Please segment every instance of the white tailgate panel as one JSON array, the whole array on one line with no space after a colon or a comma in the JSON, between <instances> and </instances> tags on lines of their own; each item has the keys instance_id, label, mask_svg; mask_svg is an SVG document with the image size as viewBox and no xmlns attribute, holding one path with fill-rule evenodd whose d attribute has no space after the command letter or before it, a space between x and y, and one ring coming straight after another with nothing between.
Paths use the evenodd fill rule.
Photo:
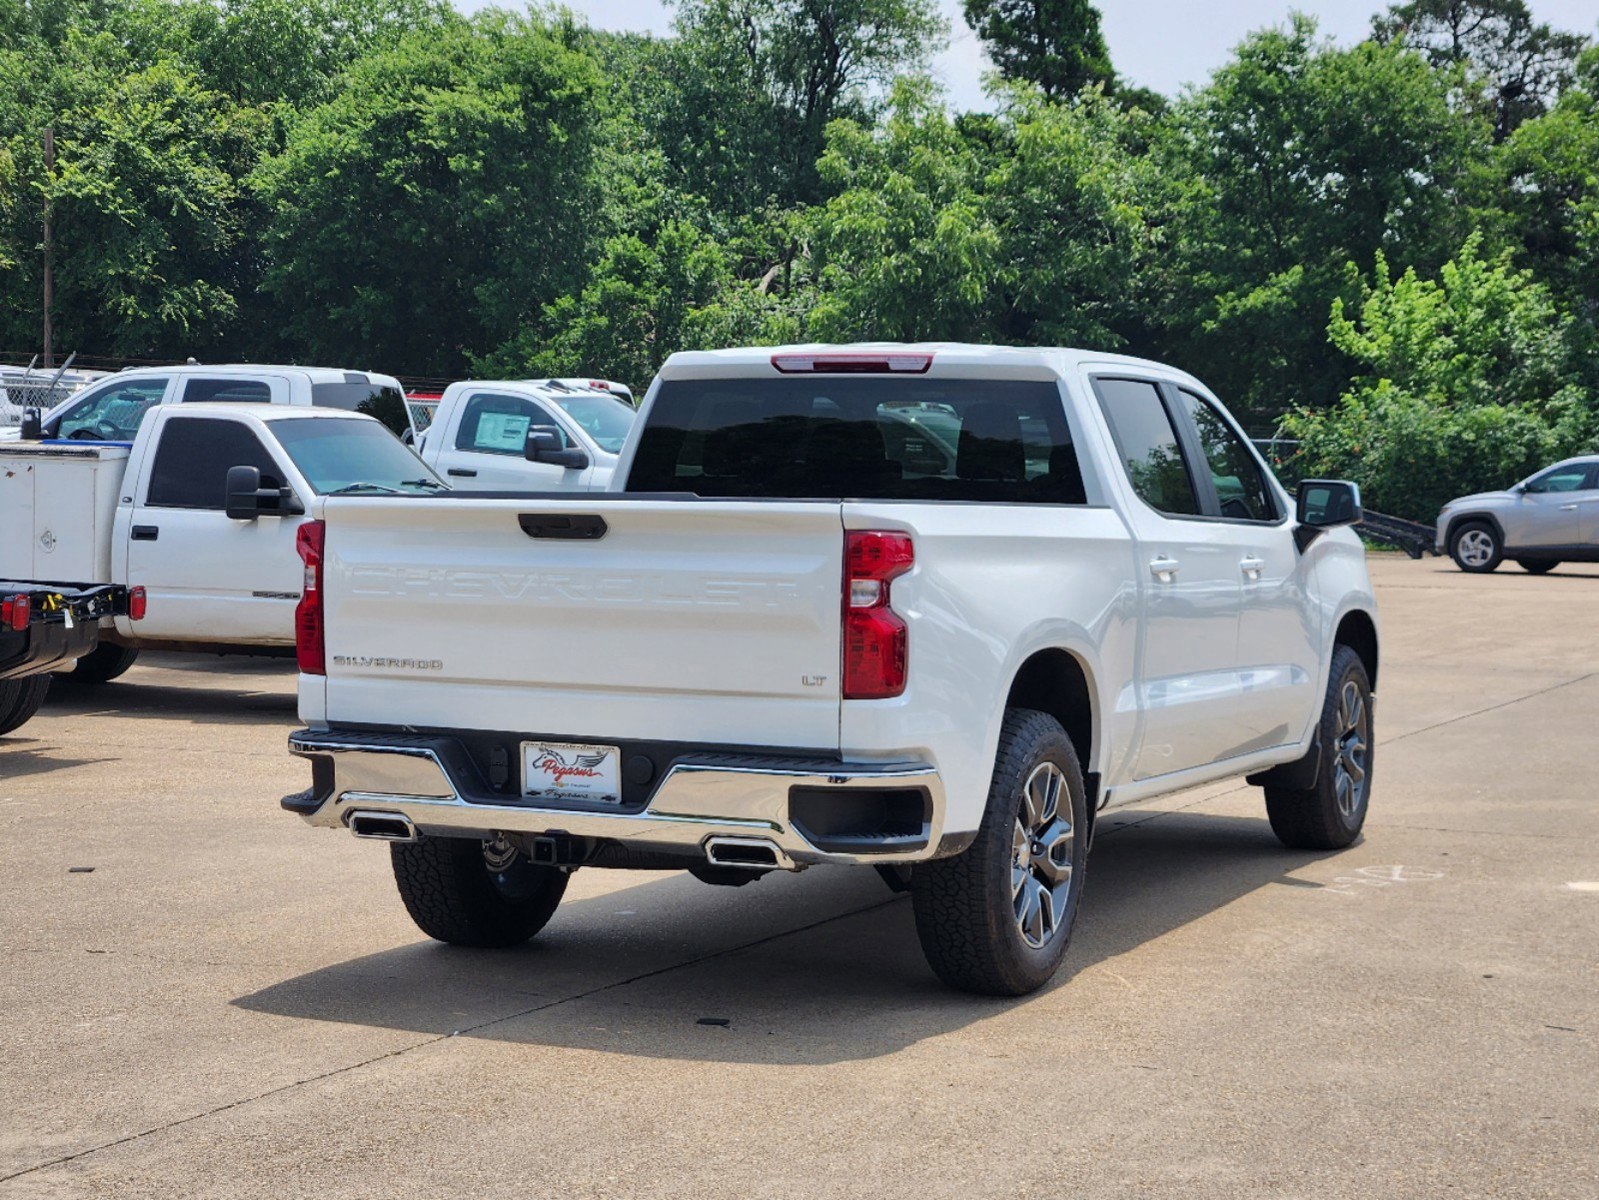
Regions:
<instances>
[{"instance_id":1,"label":"white tailgate panel","mask_svg":"<svg viewBox=\"0 0 1599 1200\"><path fill-rule=\"evenodd\" d=\"M652 739L830 750L838 746L842 531L838 504L510 499L393 500L346 497L327 503L327 582L328 720L537 733L571 740ZM609 529L597 541L532 538L517 521L522 513L602 515Z\"/></svg>"}]
</instances>

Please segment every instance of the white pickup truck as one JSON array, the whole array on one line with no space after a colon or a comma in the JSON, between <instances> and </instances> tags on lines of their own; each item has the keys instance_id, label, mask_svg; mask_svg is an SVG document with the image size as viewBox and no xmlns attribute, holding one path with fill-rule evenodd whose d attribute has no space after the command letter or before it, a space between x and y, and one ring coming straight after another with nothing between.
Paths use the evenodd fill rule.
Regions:
<instances>
[{"instance_id":1,"label":"white pickup truck","mask_svg":"<svg viewBox=\"0 0 1599 1200\"><path fill-rule=\"evenodd\" d=\"M216 402L158 405L143 415L131 445L93 438L0 442L0 578L141 587L149 612L136 628L125 613L106 624L96 648L78 658L73 674L81 683L107 682L129 669L140 647L292 654L303 571L295 546L305 510L317 497L339 489L411 492L444 490L444 485L377 420L357 413L306 406Z\"/></svg>"},{"instance_id":2,"label":"white pickup truck","mask_svg":"<svg viewBox=\"0 0 1599 1200\"><path fill-rule=\"evenodd\" d=\"M635 410L598 381L586 386L559 380L536 381L465 381L450 385L439 400L427 429L417 438L416 449L425 462L447 477L456 490L493 490L576 491L604 490L610 483L620 451L637 414Z\"/></svg>"},{"instance_id":3,"label":"white pickup truck","mask_svg":"<svg viewBox=\"0 0 1599 1200\"><path fill-rule=\"evenodd\" d=\"M1148 361L1079 351L898 344L674 354L647 393L609 493L580 496L319 498L301 543L307 566L295 752L312 762L312 787L282 803L314 824L390 841L400 895L425 933L461 945L508 945L531 937L552 916L574 867L686 867L707 882L732 883L816 864L870 864L911 893L920 940L937 975L961 989L1019 995L1048 981L1068 944L1096 811L1240 773L1263 785L1271 828L1290 847L1341 848L1359 836L1370 798L1378 634L1351 483L1312 480L1290 498L1213 395L1191 375Z\"/></svg>"},{"instance_id":4,"label":"white pickup truck","mask_svg":"<svg viewBox=\"0 0 1599 1200\"><path fill-rule=\"evenodd\" d=\"M407 427L403 391L394 376L328 368L253 364L191 365L127 369L96 382L42 414L39 436L49 439L132 442L146 414L161 405L184 403L264 403L323 407L359 412L378 418L398 435ZM15 441L25 436L18 427L0 428L0 441Z\"/></svg>"}]
</instances>

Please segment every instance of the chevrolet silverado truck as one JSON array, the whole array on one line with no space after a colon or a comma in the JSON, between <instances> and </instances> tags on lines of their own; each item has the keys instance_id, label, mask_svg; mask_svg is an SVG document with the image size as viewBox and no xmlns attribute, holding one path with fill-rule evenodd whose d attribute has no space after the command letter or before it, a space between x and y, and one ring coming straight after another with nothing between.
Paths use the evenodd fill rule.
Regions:
<instances>
[{"instance_id":1,"label":"chevrolet silverado truck","mask_svg":"<svg viewBox=\"0 0 1599 1200\"><path fill-rule=\"evenodd\" d=\"M1096 813L1241 773L1262 787L1271 828L1289 847L1342 848L1359 836L1371 796L1378 623L1356 522L1359 492L1344 481L1308 481L1290 498L1216 398L1193 376L1150 361L1080 351L945 345L861 345L674 354L647 392L607 493L317 498L297 536L307 575L298 612L301 720L289 749L310 761L312 786L282 803L314 824L389 842L399 894L422 931L451 944L503 947L532 937L551 917L575 868L685 868L706 882L730 884L821 865L871 866L911 895L919 937L933 970L953 987L1021 995L1051 979L1071 937Z\"/></svg>"},{"instance_id":2,"label":"chevrolet silverado truck","mask_svg":"<svg viewBox=\"0 0 1599 1200\"><path fill-rule=\"evenodd\" d=\"M8 581L0 577L0 736L10 733L30 719L44 702L54 673L69 669L76 660L95 651L102 621L123 617L135 622L145 616L146 596L143 589L126 589L117 585L46 585L35 582Z\"/></svg>"},{"instance_id":3,"label":"chevrolet silverado truck","mask_svg":"<svg viewBox=\"0 0 1599 1200\"><path fill-rule=\"evenodd\" d=\"M141 417L131 443L70 437L0 442L0 579L69 580L145 589L151 610L137 626L122 612L102 618L98 645L78 658L73 678L84 685L108 682L128 670L141 648L293 655L303 567L296 551L297 530L315 497L336 490L391 492L444 490L444 484L376 418L322 406L219 402L162 404Z\"/></svg>"}]
</instances>

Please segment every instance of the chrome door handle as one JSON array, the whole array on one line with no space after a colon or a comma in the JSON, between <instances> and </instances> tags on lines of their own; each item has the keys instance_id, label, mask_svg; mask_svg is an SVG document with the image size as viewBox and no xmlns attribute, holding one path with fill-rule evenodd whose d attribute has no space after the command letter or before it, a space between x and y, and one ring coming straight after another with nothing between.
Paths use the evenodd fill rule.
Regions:
<instances>
[{"instance_id":1,"label":"chrome door handle","mask_svg":"<svg viewBox=\"0 0 1599 1200\"><path fill-rule=\"evenodd\" d=\"M1247 556L1239 561L1244 575L1251 580L1259 580L1265 565L1265 560L1255 556Z\"/></svg>"},{"instance_id":2,"label":"chrome door handle","mask_svg":"<svg viewBox=\"0 0 1599 1200\"><path fill-rule=\"evenodd\" d=\"M1560 507L1560 511L1574 511L1578 509L1579 505L1575 503L1562 505Z\"/></svg>"},{"instance_id":3,"label":"chrome door handle","mask_svg":"<svg viewBox=\"0 0 1599 1200\"><path fill-rule=\"evenodd\" d=\"M1150 561L1149 568L1156 580L1162 583L1171 583L1175 581L1175 577L1181 565L1174 559L1164 556L1160 556Z\"/></svg>"}]
</instances>

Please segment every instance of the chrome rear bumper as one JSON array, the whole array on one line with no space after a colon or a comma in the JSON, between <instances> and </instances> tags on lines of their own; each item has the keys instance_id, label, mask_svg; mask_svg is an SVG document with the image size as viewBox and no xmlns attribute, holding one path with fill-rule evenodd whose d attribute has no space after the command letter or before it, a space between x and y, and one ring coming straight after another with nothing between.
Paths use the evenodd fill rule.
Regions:
<instances>
[{"instance_id":1,"label":"chrome rear bumper","mask_svg":"<svg viewBox=\"0 0 1599 1200\"><path fill-rule=\"evenodd\" d=\"M959 846L940 845L945 811L944 789L936 769L924 762L846 763L713 753L678 758L664 772L641 809L621 810L591 802L558 807L532 800L476 796L457 779L469 773L453 761L447 741L426 736L366 735L351 732L300 730L289 737L290 752L313 761L313 788L283 803L316 827L347 828L352 814L389 814L406 819L419 835L491 837L500 833L613 841L638 850L703 860L710 839L755 839L773 844L794 867L818 863L905 864L949 853ZM846 851L819 848L790 818L790 795L795 788L830 792L919 791L925 799L925 819L919 834L884 837Z\"/></svg>"}]
</instances>

